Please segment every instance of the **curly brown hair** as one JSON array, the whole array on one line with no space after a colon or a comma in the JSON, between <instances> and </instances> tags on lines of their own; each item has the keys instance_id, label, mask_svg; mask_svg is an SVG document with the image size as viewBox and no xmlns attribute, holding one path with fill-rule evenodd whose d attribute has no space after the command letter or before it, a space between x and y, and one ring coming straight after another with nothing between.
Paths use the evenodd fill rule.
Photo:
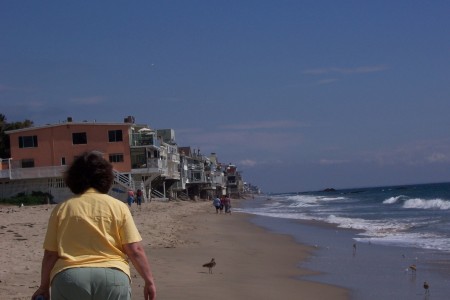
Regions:
<instances>
[{"instance_id":1,"label":"curly brown hair","mask_svg":"<svg viewBox=\"0 0 450 300\"><path fill-rule=\"evenodd\" d=\"M113 167L108 161L103 158L101 153L97 151L93 151L89 152L85 152L76 158L64 174L64 180L67 185L74 194L81 194L90 188L94 188L99 192L105 194L108 192L112 185L114 180Z\"/></svg>"}]
</instances>

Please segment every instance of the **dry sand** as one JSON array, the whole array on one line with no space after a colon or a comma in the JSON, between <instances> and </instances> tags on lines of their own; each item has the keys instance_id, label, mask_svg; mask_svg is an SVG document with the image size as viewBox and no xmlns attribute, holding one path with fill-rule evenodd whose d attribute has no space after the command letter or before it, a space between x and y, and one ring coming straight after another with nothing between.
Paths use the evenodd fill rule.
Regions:
<instances>
[{"instance_id":1,"label":"dry sand","mask_svg":"<svg viewBox=\"0 0 450 300\"><path fill-rule=\"evenodd\" d=\"M216 214L211 202L154 202L143 204L142 211L133 206L133 215L140 231L151 263L157 286L157 300L174 299L192 300L197 299L251 299L331 299L335 300L350 299L347 289L296 279L311 272L297 267L297 263L306 258L312 249L299 245L287 236L270 233L250 223L247 215L236 213L230 215ZM43 252L42 245L48 218L53 207L44 205L25 207L0 207L1 268L0 275L0 299L29 299L39 284L40 264ZM133 299L142 299L142 281L132 267L133 287ZM213 274L209 274L208 269L201 266L214 257L217 263L213 270Z\"/></svg>"}]
</instances>

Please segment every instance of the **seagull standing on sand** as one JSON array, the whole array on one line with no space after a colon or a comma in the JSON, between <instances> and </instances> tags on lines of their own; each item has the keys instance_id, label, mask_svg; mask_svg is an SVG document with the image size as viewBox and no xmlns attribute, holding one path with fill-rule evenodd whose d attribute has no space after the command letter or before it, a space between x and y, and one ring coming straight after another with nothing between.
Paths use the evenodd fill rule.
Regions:
<instances>
[{"instance_id":1,"label":"seagull standing on sand","mask_svg":"<svg viewBox=\"0 0 450 300\"><path fill-rule=\"evenodd\" d=\"M212 260L208 263L203 264L203 267L205 267L209 268L209 274L212 274L212 269L216 264L215 260L213 257Z\"/></svg>"}]
</instances>

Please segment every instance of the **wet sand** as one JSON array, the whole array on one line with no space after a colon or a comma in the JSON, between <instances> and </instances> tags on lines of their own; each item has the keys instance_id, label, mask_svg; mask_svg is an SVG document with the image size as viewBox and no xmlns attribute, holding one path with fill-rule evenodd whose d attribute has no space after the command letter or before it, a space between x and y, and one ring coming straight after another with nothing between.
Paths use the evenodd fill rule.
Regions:
<instances>
[{"instance_id":1,"label":"wet sand","mask_svg":"<svg viewBox=\"0 0 450 300\"><path fill-rule=\"evenodd\" d=\"M211 202L155 202L143 204L142 210L132 207L135 221L143 237L143 241L153 269L158 291L157 299L287 299L349 299L349 292L343 288L297 279L301 276L314 273L309 270L298 268L298 263L309 257L312 249L297 243L289 236L271 233L251 223L248 215L236 213L230 215L216 214ZM0 207L0 228L1 246L0 299L28 299L39 284L40 264L43 252L42 244L48 219L52 206L43 206L29 207ZM142 281L132 267L133 299L142 299ZM217 265L212 269L213 273L209 274L208 269L201 266L215 257Z\"/></svg>"},{"instance_id":2,"label":"wet sand","mask_svg":"<svg viewBox=\"0 0 450 300\"><path fill-rule=\"evenodd\" d=\"M406 300L413 299L447 299L450 292L450 273L449 268L450 254L441 251L404 247L388 246L365 242L356 242L359 231L339 228L330 224L313 221L304 221L256 216L252 216L252 222L273 232L282 232L288 234L301 244L314 245L314 255L301 263L301 268L313 269L322 272L315 275L310 275L301 278L341 286L351 290L351 299L375 300L386 299ZM422 286L426 280L430 287L428 295ZM408 266L416 264L417 272L412 271Z\"/></svg>"}]
</instances>

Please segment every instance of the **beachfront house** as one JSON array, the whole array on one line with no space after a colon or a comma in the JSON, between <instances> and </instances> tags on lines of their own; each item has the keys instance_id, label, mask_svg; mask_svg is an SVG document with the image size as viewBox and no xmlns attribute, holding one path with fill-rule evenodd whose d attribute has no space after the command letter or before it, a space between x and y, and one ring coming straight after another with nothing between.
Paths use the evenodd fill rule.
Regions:
<instances>
[{"instance_id":1,"label":"beachfront house","mask_svg":"<svg viewBox=\"0 0 450 300\"><path fill-rule=\"evenodd\" d=\"M237 197L237 198L241 197L244 192L244 184L242 176L240 172L238 172L237 167L231 163L225 168L226 180L227 192L230 196Z\"/></svg>"},{"instance_id":2,"label":"beachfront house","mask_svg":"<svg viewBox=\"0 0 450 300\"><path fill-rule=\"evenodd\" d=\"M222 165L218 160L217 154L215 153L211 153L209 157L209 168L207 174L207 175L210 179L211 184L213 188L215 196L221 196L226 194L226 177L223 171L223 169Z\"/></svg>"},{"instance_id":3,"label":"beachfront house","mask_svg":"<svg viewBox=\"0 0 450 300\"><path fill-rule=\"evenodd\" d=\"M178 149L180 156L180 172L181 176L180 181L173 185L172 189L175 191L179 198L185 198L196 199L200 198L205 199L210 199L218 195L223 195L225 192L225 178L223 173L218 167L217 156L213 153L211 157L207 157L201 154L199 149L193 149L190 147L179 147Z\"/></svg>"},{"instance_id":4,"label":"beachfront house","mask_svg":"<svg viewBox=\"0 0 450 300\"><path fill-rule=\"evenodd\" d=\"M121 123L74 122L70 117L65 121L61 123L8 131L10 142L11 158L2 159L0 173L0 198L7 198L22 193L26 194L35 191L39 191L51 194L55 202L60 202L70 196L70 192L62 180L62 174L66 168L76 156L85 151L95 150L101 152L113 165L115 177L114 185L110 192L114 197L125 200L127 189L137 190L142 189L146 200L153 198L166 199L166 186L172 184L180 179L178 150L174 138L173 130L167 129L159 131L151 129L146 125L135 124L134 117L129 116ZM166 139L166 135L171 134L172 138Z\"/></svg>"}]
</instances>

